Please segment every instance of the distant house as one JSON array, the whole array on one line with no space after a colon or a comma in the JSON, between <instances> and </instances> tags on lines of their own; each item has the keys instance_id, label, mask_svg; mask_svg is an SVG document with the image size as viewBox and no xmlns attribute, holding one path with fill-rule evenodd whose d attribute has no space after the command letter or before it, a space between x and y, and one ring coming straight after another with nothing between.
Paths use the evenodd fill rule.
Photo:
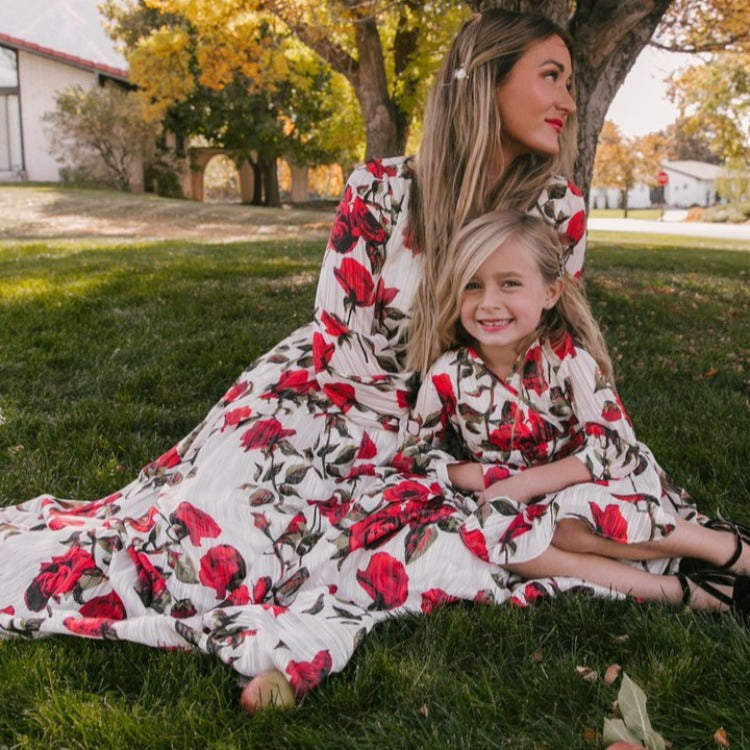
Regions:
<instances>
[{"instance_id":1,"label":"distant house","mask_svg":"<svg viewBox=\"0 0 750 750\"><path fill-rule=\"evenodd\" d=\"M45 131L44 114L55 109L56 94L76 84L86 89L96 85L104 85L105 81L127 82L128 74L126 70L84 59L0 33L0 181L60 181L59 164L49 152L49 140Z\"/></svg>"},{"instance_id":2,"label":"distant house","mask_svg":"<svg viewBox=\"0 0 750 750\"><path fill-rule=\"evenodd\" d=\"M716 178L724 172L724 168L718 165L697 161L686 160L684 161L666 161L662 163L662 170L667 174L668 182L664 187L663 198L666 206L685 208L692 206L709 206L717 203L716 186ZM661 192L643 183L637 183L628 192L628 207L632 209L653 207L660 204ZM592 185L590 192L590 206L597 209L608 208L621 208L621 193L619 189Z\"/></svg>"},{"instance_id":3,"label":"distant house","mask_svg":"<svg viewBox=\"0 0 750 750\"><path fill-rule=\"evenodd\" d=\"M664 190L664 200L667 205L678 207L703 206L709 206L716 203L716 178L724 171L721 166L698 161L685 160L687 161L663 161L663 168L669 178Z\"/></svg>"}]
</instances>

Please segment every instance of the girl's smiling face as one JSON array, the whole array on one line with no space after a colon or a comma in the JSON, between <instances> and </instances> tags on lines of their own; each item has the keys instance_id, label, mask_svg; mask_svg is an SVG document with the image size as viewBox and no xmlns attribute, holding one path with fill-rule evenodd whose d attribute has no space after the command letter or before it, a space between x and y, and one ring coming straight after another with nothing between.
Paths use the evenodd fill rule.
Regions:
<instances>
[{"instance_id":1,"label":"girl's smiling face","mask_svg":"<svg viewBox=\"0 0 750 750\"><path fill-rule=\"evenodd\" d=\"M554 306L562 291L562 281L558 280L550 284L545 281L538 267L534 252L527 244L515 237L510 237L483 262L466 285L461 295L459 317L464 329L475 341L478 352L493 371L504 377L510 372L519 353L519 348L538 328L544 310Z\"/></svg>"},{"instance_id":2,"label":"girl's smiling face","mask_svg":"<svg viewBox=\"0 0 750 750\"><path fill-rule=\"evenodd\" d=\"M505 164L510 164L516 157L528 153L556 155L560 150L559 137L569 115L577 109L571 93L572 81L572 64L568 48L559 36L554 35L531 45L518 60L496 90L496 97L502 129L501 145Z\"/></svg>"}]
</instances>

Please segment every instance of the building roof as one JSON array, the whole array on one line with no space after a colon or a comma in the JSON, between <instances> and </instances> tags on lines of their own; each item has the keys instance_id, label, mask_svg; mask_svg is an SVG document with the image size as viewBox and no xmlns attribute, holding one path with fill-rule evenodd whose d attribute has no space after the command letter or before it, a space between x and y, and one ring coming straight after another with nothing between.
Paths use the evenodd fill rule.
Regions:
<instances>
[{"instance_id":1,"label":"building roof","mask_svg":"<svg viewBox=\"0 0 750 750\"><path fill-rule=\"evenodd\" d=\"M127 81L129 75L127 70L96 62L40 45L32 42L28 42L13 36L0 32L0 45L28 52L86 70L99 73L123 81Z\"/></svg>"},{"instance_id":2,"label":"building roof","mask_svg":"<svg viewBox=\"0 0 750 750\"><path fill-rule=\"evenodd\" d=\"M716 179L723 170L722 166L694 160L682 160L680 161L667 161L663 162L663 167L668 170L697 179L709 181Z\"/></svg>"}]
</instances>

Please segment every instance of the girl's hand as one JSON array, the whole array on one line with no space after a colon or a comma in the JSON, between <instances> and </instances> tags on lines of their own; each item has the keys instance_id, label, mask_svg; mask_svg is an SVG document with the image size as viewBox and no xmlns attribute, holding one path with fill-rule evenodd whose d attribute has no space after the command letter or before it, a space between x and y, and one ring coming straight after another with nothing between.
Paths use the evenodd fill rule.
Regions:
<instances>
[{"instance_id":1,"label":"girl's hand","mask_svg":"<svg viewBox=\"0 0 750 750\"><path fill-rule=\"evenodd\" d=\"M478 493L477 497L480 504L483 504L499 497L507 497L521 503L527 503L533 498L537 496L529 486L525 476L526 472L522 472L513 476L497 481L487 488Z\"/></svg>"}]
</instances>

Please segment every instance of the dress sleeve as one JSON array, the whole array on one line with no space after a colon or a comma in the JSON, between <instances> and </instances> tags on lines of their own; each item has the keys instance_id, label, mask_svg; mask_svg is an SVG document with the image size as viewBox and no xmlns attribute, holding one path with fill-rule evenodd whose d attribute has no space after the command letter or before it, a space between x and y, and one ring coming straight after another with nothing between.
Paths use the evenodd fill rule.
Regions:
<instances>
[{"instance_id":1,"label":"dress sleeve","mask_svg":"<svg viewBox=\"0 0 750 750\"><path fill-rule=\"evenodd\" d=\"M552 179L530 212L538 214L554 225L562 237L566 255L565 266L569 275L576 280L581 278L585 261L586 247L586 219L585 202L581 192L572 182L561 176Z\"/></svg>"},{"instance_id":2,"label":"dress sleeve","mask_svg":"<svg viewBox=\"0 0 750 750\"><path fill-rule=\"evenodd\" d=\"M407 315L396 306L401 286L389 286L382 272L389 255L406 252L404 234L409 180L400 176L401 162L373 161L356 169L347 182L326 248L316 295L312 350L313 364L318 382L329 397L346 411L366 407L386 416L403 417L407 403L401 354ZM419 276L416 268L405 274L404 284L411 284Z\"/></svg>"},{"instance_id":3,"label":"dress sleeve","mask_svg":"<svg viewBox=\"0 0 750 750\"><path fill-rule=\"evenodd\" d=\"M579 347L570 346L562 361L559 373L566 399L572 407L581 445L573 454L586 465L595 480L621 479L633 473L641 473L646 467L646 459L642 456L638 442L629 418L618 396L610 384L604 377L597 363L587 351Z\"/></svg>"},{"instance_id":4,"label":"dress sleeve","mask_svg":"<svg viewBox=\"0 0 750 750\"><path fill-rule=\"evenodd\" d=\"M425 377L419 390L415 405L411 410L404 438L400 449L393 463L401 470L420 474L431 473L436 474L439 480L446 484L451 484L447 470L449 465L457 463L458 459L450 450L450 445L456 443L456 433L452 418L456 410L456 397L451 377L447 372L441 371L440 363L445 359L441 358L433 366Z\"/></svg>"}]
</instances>

